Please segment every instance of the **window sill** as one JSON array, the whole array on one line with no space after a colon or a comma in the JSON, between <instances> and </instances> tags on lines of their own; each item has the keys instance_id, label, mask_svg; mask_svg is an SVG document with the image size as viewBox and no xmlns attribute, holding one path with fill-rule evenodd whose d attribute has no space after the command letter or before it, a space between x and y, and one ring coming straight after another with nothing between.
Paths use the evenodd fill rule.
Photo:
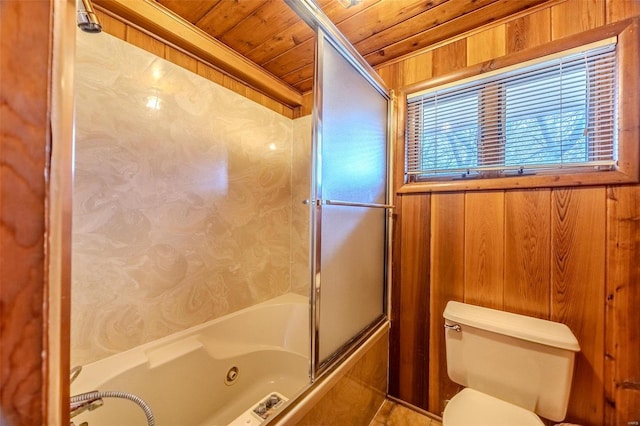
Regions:
<instances>
[{"instance_id":1,"label":"window sill","mask_svg":"<svg viewBox=\"0 0 640 426\"><path fill-rule=\"evenodd\" d=\"M629 175L619 171L597 171L589 172L581 171L576 173L552 174L539 174L531 176L513 177L459 179L455 180L435 180L407 183L398 188L397 193L421 193L492 190L540 188L572 186L625 184L635 183L639 180L637 176Z\"/></svg>"}]
</instances>

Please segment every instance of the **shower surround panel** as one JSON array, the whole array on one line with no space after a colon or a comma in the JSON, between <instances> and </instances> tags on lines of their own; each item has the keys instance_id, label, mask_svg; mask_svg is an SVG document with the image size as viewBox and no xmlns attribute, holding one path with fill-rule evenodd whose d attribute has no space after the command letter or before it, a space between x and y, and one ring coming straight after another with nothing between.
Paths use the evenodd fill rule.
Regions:
<instances>
[{"instance_id":1,"label":"shower surround panel","mask_svg":"<svg viewBox=\"0 0 640 426\"><path fill-rule=\"evenodd\" d=\"M292 291L292 258L304 259L308 246L307 212L298 199L292 201L293 158L307 159L304 149L293 152L294 130L305 139L310 138L310 120L297 123L177 66L108 35L78 33L76 73L76 133L73 220L72 335L72 365L88 363ZM296 175L308 175L308 163L295 166ZM295 280L309 279L298 266ZM293 289L306 295L306 287L296 282Z\"/></svg>"}]
</instances>

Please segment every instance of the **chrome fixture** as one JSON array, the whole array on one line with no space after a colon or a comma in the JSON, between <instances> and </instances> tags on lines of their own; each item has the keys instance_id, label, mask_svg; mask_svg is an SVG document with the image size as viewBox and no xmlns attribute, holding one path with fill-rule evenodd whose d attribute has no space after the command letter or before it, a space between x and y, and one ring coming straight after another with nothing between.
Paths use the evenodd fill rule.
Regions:
<instances>
[{"instance_id":1,"label":"chrome fixture","mask_svg":"<svg viewBox=\"0 0 640 426\"><path fill-rule=\"evenodd\" d=\"M70 371L70 383L74 383L73 382L77 377L80 373L82 369L82 366L74 366Z\"/></svg>"},{"instance_id":2,"label":"chrome fixture","mask_svg":"<svg viewBox=\"0 0 640 426\"><path fill-rule=\"evenodd\" d=\"M98 392L96 391L78 395L71 398L70 407L70 419L80 414L85 411L92 411L102 406L104 402L101 397L97 396Z\"/></svg>"},{"instance_id":3,"label":"chrome fixture","mask_svg":"<svg viewBox=\"0 0 640 426\"><path fill-rule=\"evenodd\" d=\"M91 411L103 405L102 398L120 398L129 400L140 406L144 412L147 419L148 426L155 426L155 420L151 409L147 403L141 398L135 395L126 392L114 391L93 391L75 395L70 398L70 416L71 418L87 410Z\"/></svg>"},{"instance_id":4,"label":"chrome fixture","mask_svg":"<svg viewBox=\"0 0 640 426\"><path fill-rule=\"evenodd\" d=\"M394 209L396 206L389 204L365 203L357 202L348 202L335 200L321 199L306 199L301 202L306 205L313 205L317 206L326 205L340 206L353 207L362 207L377 208Z\"/></svg>"},{"instance_id":5,"label":"chrome fixture","mask_svg":"<svg viewBox=\"0 0 640 426\"><path fill-rule=\"evenodd\" d=\"M253 411L256 415L265 420L271 416L275 410L279 408L286 401L278 393L273 393L268 396L256 406L254 407Z\"/></svg>"},{"instance_id":6,"label":"chrome fixture","mask_svg":"<svg viewBox=\"0 0 640 426\"><path fill-rule=\"evenodd\" d=\"M99 33L102 31L102 27L96 15L90 0L77 0L77 24L79 28L83 31L90 33Z\"/></svg>"},{"instance_id":7,"label":"chrome fixture","mask_svg":"<svg viewBox=\"0 0 640 426\"><path fill-rule=\"evenodd\" d=\"M458 324L446 324L445 322L444 327L444 328L448 330L452 330L457 332L461 332L461 326Z\"/></svg>"},{"instance_id":8,"label":"chrome fixture","mask_svg":"<svg viewBox=\"0 0 640 426\"><path fill-rule=\"evenodd\" d=\"M119 398L126 399L139 405L147 419L148 426L155 426L156 422L150 407L143 399L136 395L127 392L111 391L91 391L72 396L69 400L69 418L72 418L86 411L92 411L100 407L104 404L103 398ZM71 383L81 374L82 366L80 365L71 369Z\"/></svg>"}]
</instances>

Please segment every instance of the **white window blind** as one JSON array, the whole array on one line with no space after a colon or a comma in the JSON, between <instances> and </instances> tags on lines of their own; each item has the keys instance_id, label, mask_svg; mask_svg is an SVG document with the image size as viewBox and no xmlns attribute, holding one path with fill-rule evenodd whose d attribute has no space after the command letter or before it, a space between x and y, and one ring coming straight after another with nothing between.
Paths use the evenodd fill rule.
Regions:
<instances>
[{"instance_id":1,"label":"white window blind","mask_svg":"<svg viewBox=\"0 0 640 426\"><path fill-rule=\"evenodd\" d=\"M433 178L488 176L498 176L513 173L534 173L539 170L584 167L602 169L614 169L617 161L616 124L616 45L614 39L600 45L541 59L533 64L529 63L487 76L412 95L407 98L406 171L409 181Z\"/></svg>"}]
</instances>

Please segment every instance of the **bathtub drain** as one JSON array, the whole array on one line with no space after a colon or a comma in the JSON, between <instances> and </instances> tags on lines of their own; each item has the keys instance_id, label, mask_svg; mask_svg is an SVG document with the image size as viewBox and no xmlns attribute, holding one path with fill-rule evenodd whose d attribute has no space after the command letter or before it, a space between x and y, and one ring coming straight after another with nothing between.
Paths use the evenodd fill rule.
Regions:
<instances>
[{"instance_id":1,"label":"bathtub drain","mask_svg":"<svg viewBox=\"0 0 640 426\"><path fill-rule=\"evenodd\" d=\"M234 367L230 368L227 373L224 381L226 385L233 385L238 378L239 376L239 370L238 368L234 366Z\"/></svg>"}]
</instances>

